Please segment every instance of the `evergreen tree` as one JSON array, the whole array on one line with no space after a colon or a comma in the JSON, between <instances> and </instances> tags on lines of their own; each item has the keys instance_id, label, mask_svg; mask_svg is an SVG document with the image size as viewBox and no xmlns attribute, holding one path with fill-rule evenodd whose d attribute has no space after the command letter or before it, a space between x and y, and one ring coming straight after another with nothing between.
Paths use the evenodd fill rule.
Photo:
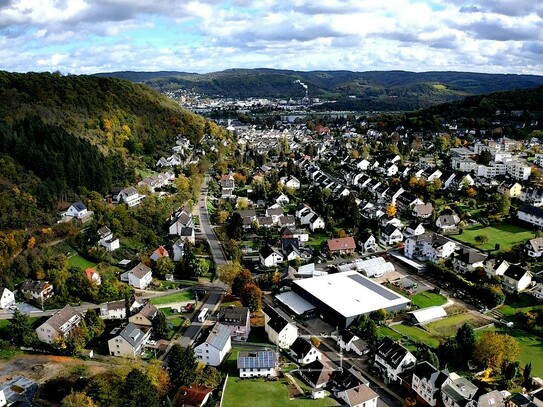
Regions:
<instances>
[{"instance_id":1,"label":"evergreen tree","mask_svg":"<svg viewBox=\"0 0 543 407\"><path fill-rule=\"evenodd\" d=\"M168 322L165 314L160 310L158 310L156 316L153 318L152 323L153 332L158 339L166 339L168 335Z\"/></svg>"},{"instance_id":2,"label":"evergreen tree","mask_svg":"<svg viewBox=\"0 0 543 407\"><path fill-rule=\"evenodd\" d=\"M196 377L196 372L197 362L192 348L187 348L183 349L179 344L174 344L168 357L168 370L170 377L171 384L175 387L181 385L191 385L194 381Z\"/></svg>"},{"instance_id":3,"label":"evergreen tree","mask_svg":"<svg viewBox=\"0 0 543 407\"><path fill-rule=\"evenodd\" d=\"M152 384L148 377L140 370L134 367L127 375L123 387L124 390L123 395L123 405L127 407L159 407L159 396L156 388Z\"/></svg>"},{"instance_id":4,"label":"evergreen tree","mask_svg":"<svg viewBox=\"0 0 543 407\"><path fill-rule=\"evenodd\" d=\"M36 333L32 326L31 322L29 318L26 314L22 314L18 309L16 309L11 320L9 319L8 330L11 340L15 345L20 346L32 346L35 342L37 340Z\"/></svg>"}]
</instances>

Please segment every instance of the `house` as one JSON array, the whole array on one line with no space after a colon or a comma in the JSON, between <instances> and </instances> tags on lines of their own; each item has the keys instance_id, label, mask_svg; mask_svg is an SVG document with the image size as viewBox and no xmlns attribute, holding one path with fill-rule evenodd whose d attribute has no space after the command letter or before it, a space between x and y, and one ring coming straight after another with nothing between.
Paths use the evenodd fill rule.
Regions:
<instances>
[{"instance_id":1,"label":"house","mask_svg":"<svg viewBox=\"0 0 543 407\"><path fill-rule=\"evenodd\" d=\"M183 257L184 251L184 246L185 242L180 238L172 245L173 253L173 261L176 262L181 261Z\"/></svg>"},{"instance_id":2,"label":"house","mask_svg":"<svg viewBox=\"0 0 543 407\"><path fill-rule=\"evenodd\" d=\"M504 260L500 260L493 257L489 257L483 262L483 266L486 274L489 279L499 276L503 276L506 270L510 267L510 263Z\"/></svg>"},{"instance_id":3,"label":"house","mask_svg":"<svg viewBox=\"0 0 543 407\"><path fill-rule=\"evenodd\" d=\"M276 266L284 261L284 256L280 252L268 245L259 250L259 255L260 263L265 267L271 267Z\"/></svg>"},{"instance_id":4,"label":"house","mask_svg":"<svg viewBox=\"0 0 543 407\"><path fill-rule=\"evenodd\" d=\"M111 252L115 250L119 249L120 245L119 239L114 238L112 231L106 226L102 226L98 231L99 241L99 245L103 247L108 251Z\"/></svg>"},{"instance_id":5,"label":"house","mask_svg":"<svg viewBox=\"0 0 543 407\"><path fill-rule=\"evenodd\" d=\"M319 359L317 359L299 369L299 373L303 380L314 389L319 389L327 386L332 381L335 369L335 367L329 359L324 355Z\"/></svg>"},{"instance_id":6,"label":"house","mask_svg":"<svg viewBox=\"0 0 543 407\"><path fill-rule=\"evenodd\" d=\"M132 186L127 188L122 189L114 198L117 203L125 203L127 206L132 207L139 205L146 195L140 195L137 191L135 187Z\"/></svg>"},{"instance_id":7,"label":"house","mask_svg":"<svg viewBox=\"0 0 543 407\"><path fill-rule=\"evenodd\" d=\"M100 306L100 314L101 318L106 319L126 319L126 310L127 304L123 301L116 301L114 302L106 302ZM134 312L142 308L143 305L133 298L128 304L129 308L129 312Z\"/></svg>"},{"instance_id":8,"label":"house","mask_svg":"<svg viewBox=\"0 0 543 407\"><path fill-rule=\"evenodd\" d=\"M311 231L313 232L316 230L321 229L325 229L325 223L323 219L319 216L317 214L313 213L307 223L308 224Z\"/></svg>"},{"instance_id":9,"label":"house","mask_svg":"<svg viewBox=\"0 0 543 407\"><path fill-rule=\"evenodd\" d=\"M461 253L453 257L452 262L454 270L461 273L472 272L478 268L483 268L485 259L488 257L486 254L470 249L465 248L461 252Z\"/></svg>"},{"instance_id":10,"label":"house","mask_svg":"<svg viewBox=\"0 0 543 407\"><path fill-rule=\"evenodd\" d=\"M32 281L28 280L23 282L20 288L20 292L28 299L33 299L41 304L45 301L53 296L53 285L46 281Z\"/></svg>"},{"instance_id":11,"label":"house","mask_svg":"<svg viewBox=\"0 0 543 407\"><path fill-rule=\"evenodd\" d=\"M149 302L143 306L137 313L129 317L129 322L139 326L143 326L152 327L152 322L158 313L158 309L152 304Z\"/></svg>"},{"instance_id":12,"label":"house","mask_svg":"<svg viewBox=\"0 0 543 407\"><path fill-rule=\"evenodd\" d=\"M353 352L359 356L361 356L369 353L370 349L368 343L354 334L353 332L347 329L343 329L340 333L339 337L337 339L337 344L339 348L343 351L348 352Z\"/></svg>"},{"instance_id":13,"label":"house","mask_svg":"<svg viewBox=\"0 0 543 407\"><path fill-rule=\"evenodd\" d=\"M538 207L524 203L520 208L517 213L518 219L539 227L543 226L543 208Z\"/></svg>"},{"instance_id":14,"label":"house","mask_svg":"<svg viewBox=\"0 0 543 407\"><path fill-rule=\"evenodd\" d=\"M281 193L275 200L276 203L282 206L285 205L289 204L290 200L284 193Z\"/></svg>"},{"instance_id":15,"label":"house","mask_svg":"<svg viewBox=\"0 0 543 407\"><path fill-rule=\"evenodd\" d=\"M538 407L543 407L543 390L539 390L533 394L533 403Z\"/></svg>"},{"instance_id":16,"label":"house","mask_svg":"<svg viewBox=\"0 0 543 407\"><path fill-rule=\"evenodd\" d=\"M6 309L14 305L15 305L15 297L13 292L7 288L5 287L0 287L0 309Z\"/></svg>"},{"instance_id":17,"label":"house","mask_svg":"<svg viewBox=\"0 0 543 407\"><path fill-rule=\"evenodd\" d=\"M534 258L538 258L542 256L543 254L543 240L542 236L541 237L531 239L526 243L525 248L526 246L527 255Z\"/></svg>"},{"instance_id":18,"label":"house","mask_svg":"<svg viewBox=\"0 0 543 407\"><path fill-rule=\"evenodd\" d=\"M445 382L442 386L441 391L442 407L464 407L472 403L479 389L471 382L465 378L460 376L455 373L450 373L449 377L450 381Z\"/></svg>"},{"instance_id":19,"label":"house","mask_svg":"<svg viewBox=\"0 0 543 407\"><path fill-rule=\"evenodd\" d=\"M289 278L293 280L305 278L309 278L327 275L329 274L325 271L316 270L315 263L311 263L304 265L300 266L297 270L289 266L287 273Z\"/></svg>"},{"instance_id":20,"label":"house","mask_svg":"<svg viewBox=\"0 0 543 407\"><path fill-rule=\"evenodd\" d=\"M151 254L150 259L151 260L155 262L158 262L158 260L164 257L169 257L169 253L168 252L163 246L160 246Z\"/></svg>"},{"instance_id":21,"label":"house","mask_svg":"<svg viewBox=\"0 0 543 407\"><path fill-rule=\"evenodd\" d=\"M405 230L405 235L408 236L416 236L424 234L426 230L422 224L423 223L421 223L417 221L414 221L409 224Z\"/></svg>"},{"instance_id":22,"label":"house","mask_svg":"<svg viewBox=\"0 0 543 407\"><path fill-rule=\"evenodd\" d=\"M480 395L477 401L477 407L485 407L489 406L498 407L506 407L506 392L494 390L487 393ZM535 402L535 395L534 397L534 404ZM541 404L539 407L543 407Z\"/></svg>"},{"instance_id":23,"label":"house","mask_svg":"<svg viewBox=\"0 0 543 407\"><path fill-rule=\"evenodd\" d=\"M194 347L194 352L198 361L200 361L207 365L214 366L219 366L230 351L232 347L231 342L230 330L226 326L216 323L212 328L207 335L201 335L201 338L206 338Z\"/></svg>"},{"instance_id":24,"label":"house","mask_svg":"<svg viewBox=\"0 0 543 407\"><path fill-rule=\"evenodd\" d=\"M237 341L247 341L249 336L251 327L250 320L250 312L248 307L235 307L233 308L225 308L220 311L218 318L219 323L229 329L232 340Z\"/></svg>"},{"instance_id":25,"label":"house","mask_svg":"<svg viewBox=\"0 0 543 407\"><path fill-rule=\"evenodd\" d=\"M520 200L523 202L531 204L537 207L543 206L543 189L539 189L530 187L521 191Z\"/></svg>"},{"instance_id":26,"label":"house","mask_svg":"<svg viewBox=\"0 0 543 407\"><path fill-rule=\"evenodd\" d=\"M374 365L380 370L385 380L394 381L399 381L399 375L414 368L417 360L413 354L406 348L398 342L394 341L388 337L385 337L377 349L375 356L375 361Z\"/></svg>"},{"instance_id":27,"label":"house","mask_svg":"<svg viewBox=\"0 0 543 407\"><path fill-rule=\"evenodd\" d=\"M412 212L412 216L419 218L426 219L431 217L433 212L433 205L430 203L423 204L425 203L421 204L417 204L413 206Z\"/></svg>"},{"instance_id":28,"label":"house","mask_svg":"<svg viewBox=\"0 0 543 407\"><path fill-rule=\"evenodd\" d=\"M83 203L82 201L78 201L74 203L73 203L68 209L65 214L65 216L74 218L79 219L83 218L88 212L87 208Z\"/></svg>"},{"instance_id":29,"label":"house","mask_svg":"<svg viewBox=\"0 0 543 407\"><path fill-rule=\"evenodd\" d=\"M172 402L172 407L202 407L206 404L210 397L213 390L212 388L196 385L194 384L190 386L180 386Z\"/></svg>"},{"instance_id":30,"label":"house","mask_svg":"<svg viewBox=\"0 0 543 407\"><path fill-rule=\"evenodd\" d=\"M513 181L503 181L498 187L498 192L503 195L507 195L512 198L516 198L520 197L523 188L521 184L517 182Z\"/></svg>"},{"instance_id":31,"label":"house","mask_svg":"<svg viewBox=\"0 0 543 407\"><path fill-rule=\"evenodd\" d=\"M277 358L275 352L271 350L254 350L252 351L239 351L237 359L237 367L239 371L239 378L264 377L275 377L277 374Z\"/></svg>"},{"instance_id":32,"label":"house","mask_svg":"<svg viewBox=\"0 0 543 407\"><path fill-rule=\"evenodd\" d=\"M412 236L406 237L404 248L404 255L408 258L424 261L426 260L436 262L441 259L448 259L455 251L457 247L455 242L443 236L433 233L427 232L421 235Z\"/></svg>"},{"instance_id":33,"label":"house","mask_svg":"<svg viewBox=\"0 0 543 407\"><path fill-rule=\"evenodd\" d=\"M127 325L114 328L110 333L111 337L108 341L108 350L110 356L136 357L142 353L144 345L147 343L151 334L151 329L146 327L139 327L132 323L125 324Z\"/></svg>"},{"instance_id":34,"label":"house","mask_svg":"<svg viewBox=\"0 0 543 407\"><path fill-rule=\"evenodd\" d=\"M298 364L302 365L306 365L320 359L322 356L322 354L311 342L304 338L298 337L290 347L290 353L293 358Z\"/></svg>"},{"instance_id":35,"label":"house","mask_svg":"<svg viewBox=\"0 0 543 407\"><path fill-rule=\"evenodd\" d=\"M415 394L418 405L424 405L434 407L437 405L439 399L441 389L443 385L450 383L449 372L447 369L439 371L433 365L426 361L423 361L415 366L412 376L411 385L412 390Z\"/></svg>"},{"instance_id":36,"label":"house","mask_svg":"<svg viewBox=\"0 0 543 407\"><path fill-rule=\"evenodd\" d=\"M338 392L337 397L344 401L347 406L358 407L377 407L377 401L379 396L370 388L365 384L359 384L359 385Z\"/></svg>"},{"instance_id":37,"label":"house","mask_svg":"<svg viewBox=\"0 0 543 407\"><path fill-rule=\"evenodd\" d=\"M288 321L275 310L270 307L266 306L263 310L265 318L265 331L270 341L271 342L281 348L289 348L298 336L298 329L295 324Z\"/></svg>"},{"instance_id":38,"label":"house","mask_svg":"<svg viewBox=\"0 0 543 407\"><path fill-rule=\"evenodd\" d=\"M519 393L518 393L514 395L507 401L507 407L534 407L537 405L536 404L532 402L527 394Z\"/></svg>"},{"instance_id":39,"label":"house","mask_svg":"<svg viewBox=\"0 0 543 407\"><path fill-rule=\"evenodd\" d=\"M359 245L363 252L364 253L369 253L373 252L378 249L377 248L376 240L373 234L366 232L362 232L359 237L358 245Z\"/></svg>"},{"instance_id":40,"label":"house","mask_svg":"<svg viewBox=\"0 0 543 407\"><path fill-rule=\"evenodd\" d=\"M131 286L140 289L144 289L151 283L152 279L152 271L149 267L142 263L140 263L131 270L121 274L121 281L127 282Z\"/></svg>"},{"instance_id":41,"label":"house","mask_svg":"<svg viewBox=\"0 0 543 407\"><path fill-rule=\"evenodd\" d=\"M71 332L75 328L80 324L83 319L82 315L72 307L70 305L66 305L65 307L55 313L36 329L36 332L39 340L48 344L52 344L62 338L66 338Z\"/></svg>"},{"instance_id":42,"label":"house","mask_svg":"<svg viewBox=\"0 0 543 407\"><path fill-rule=\"evenodd\" d=\"M350 236L348 237L333 239L327 241L327 248L329 256L338 255L346 255L351 254L355 251L356 247L355 239Z\"/></svg>"},{"instance_id":43,"label":"house","mask_svg":"<svg viewBox=\"0 0 543 407\"><path fill-rule=\"evenodd\" d=\"M456 230L460 221L459 216L455 213L451 211L444 212L437 218L436 223L437 228L444 232Z\"/></svg>"},{"instance_id":44,"label":"house","mask_svg":"<svg viewBox=\"0 0 543 407\"><path fill-rule=\"evenodd\" d=\"M295 189L295 190L300 189L301 185L300 181L296 178L296 177L292 176L284 183L284 185L286 188Z\"/></svg>"},{"instance_id":45,"label":"house","mask_svg":"<svg viewBox=\"0 0 543 407\"><path fill-rule=\"evenodd\" d=\"M502 285L505 290L511 292L520 292L528 288L531 284L533 275L529 270L523 268L518 265L512 265L504 272L503 277Z\"/></svg>"},{"instance_id":46,"label":"house","mask_svg":"<svg viewBox=\"0 0 543 407\"><path fill-rule=\"evenodd\" d=\"M281 216L283 216L283 211L281 207L277 208L267 208L266 211L266 215L267 217L271 217L272 223L272 224L277 225Z\"/></svg>"},{"instance_id":47,"label":"house","mask_svg":"<svg viewBox=\"0 0 543 407\"><path fill-rule=\"evenodd\" d=\"M404 236L400 229L392 224L388 224L381 232L381 242L385 245L390 246L401 242L404 240Z\"/></svg>"},{"instance_id":48,"label":"house","mask_svg":"<svg viewBox=\"0 0 543 407\"><path fill-rule=\"evenodd\" d=\"M279 217L278 226L281 227L295 227L295 219L293 215L285 215Z\"/></svg>"},{"instance_id":49,"label":"house","mask_svg":"<svg viewBox=\"0 0 543 407\"><path fill-rule=\"evenodd\" d=\"M92 268L88 268L84 270L85 275L90 284L95 285L101 285L101 277L99 273L95 270Z\"/></svg>"},{"instance_id":50,"label":"house","mask_svg":"<svg viewBox=\"0 0 543 407\"><path fill-rule=\"evenodd\" d=\"M184 229L188 228L192 228L194 225L191 212L188 208L184 208L179 212L178 212L172 217L173 223L169 227L169 235L176 235L181 236Z\"/></svg>"}]
</instances>

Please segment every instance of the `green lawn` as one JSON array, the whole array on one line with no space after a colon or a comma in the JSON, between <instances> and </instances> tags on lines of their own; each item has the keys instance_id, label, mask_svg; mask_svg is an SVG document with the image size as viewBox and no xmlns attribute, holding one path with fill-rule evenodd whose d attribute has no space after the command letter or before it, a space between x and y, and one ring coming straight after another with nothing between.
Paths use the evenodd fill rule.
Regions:
<instances>
[{"instance_id":1,"label":"green lawn","mask_svg":"<svg viewBox=\"0 0 543 407\"><path fill-rule=\"evenodd\" d=\"M505 304L499 307L499 311L505 315L510 316L515 314L518 312L527 312L539 308L543 308L543 302L537 299L531 295L523 293L515 297L507 299Z\"/></svg>"},{"instance_id":2,"label":"green lawn","mask_svg":"<svg viewBox=\"0 0 543 407\"><path fill-rule=\"evenodd\" d=\"M426 329L438 337L450 337L456 335L457 330L465 323L470 323L475 328L481 327L489 324L489 321L484 318L468 313L461 314L455 315L436 321L432 322L426 325Z\"/></svg>"},{"instance_id":3,"label":"green lawn","mask_svg":"<svg viewBox=\"0 0 543 407\"><path fill-rule=\"evenodd\" d=\"M223 406L228 407L274 407L278 406L299 407L320 407L337 406L339 405L335 400L328 398L313 400L308 396L297 398L290 400L287 387L289 383L287 379L280 379L276 381L267 381L263 379L239 379L236 364L237 355L239 350L234 348L227 359L229 375L224 394L223 402Z\"/></svg>"},{"instance_id":4,"label":"green lawn","mask_svg":"<svg viewBox=\"0 0 543 407\"><path fill-rule=\"evenodd\" d=\"M68 259L69 266L73 266L78 267L83 270L84 270L91 267L95 267L96 263L91 262L87 260L81 256L77 254Z\"/></svg>"},{"instance_id":5,"label":"green lawn","mask_svg":"<svg viewBox=\"0 0 543 407\"><path fill-rule=\"evenodd\" d=\"M383 325L379 327L379 336L382 337L386 336L389 337L394 340L400 340L402 337L402 335L394 331L388 327Z\"/></svg>"},{"instance_id":6,"label":"green lawn","mask_svg":"<svg viewBox=\"0 0 543 407\"><path fill-rule=\"evenodd\" d=\"M322 232L318 233L312 233L308 242L306 244L314 249L320 249L323 242L325 242L331 238L326 234Z\"/></svg>"},{"instance_id":7,"label":"green lawn","mask_svg":"<svg viewBox=\"0 0 543 407\"><path fill-rule=\"evenodd\" d=\"M506 223L494 223L487 227L477 227L468 229L464 229L463 233L459 235L449 236L452 238L468 245L484 250L493 250L496 244L500 244L500 251L503 251L535 237L535 233L527 229L514 225ZM476 242L475 238L480 235L484 235L488 237L488 241L482 245Z\"/></svg>"},{"instance_id":8,"label":"green lawn","mask_svg":"<svg viewBox=\"0 0 543 407\"><path fill-rule=\"evenodd\" d=\"M521 329L504 329L502 332L513 336L519 343L521 350L521 354L519 359L521 366L523 366L530 362L532 363L532 376L536 376L543 377L543 339L537 337Z\"/></svg>"},{"instance_id":9,"label":"green lawn","mask_svg":"<svg viewBox=\"0 0 543 407\"><path fill-rule=\"evenodd\" d=\"M412 303L420 308L425 308L433 306L439 306L445 304L447 301L446 297L440 294L434 293L429 291L425 291L415 295L411 297Z\"/></svg>"},{"instance_id":10,"label":"green lawn","mask_svg":"<svg viewBox=\"0 0 543 407\"><path fill-rule=\"evenodd\" d=\"M177 302L183 302L192 300L194 297L192 292L188 291L180 292L158 297L151 298L150 302L155 305L167 304Z\"/></svg>"},{"instance_id":11,"label":"green lawn","mask_svg":"<svg viewBox=\"0 0 543 407\"><path fill-rule=\"evenodd\" d=\"M394 329L401 333L406 337L415 342L421 342L433 347L439 346L440 341L438 337L432 335L418 327L407 325L402 324L394 325Z\"/></svg>"}]
</instances>

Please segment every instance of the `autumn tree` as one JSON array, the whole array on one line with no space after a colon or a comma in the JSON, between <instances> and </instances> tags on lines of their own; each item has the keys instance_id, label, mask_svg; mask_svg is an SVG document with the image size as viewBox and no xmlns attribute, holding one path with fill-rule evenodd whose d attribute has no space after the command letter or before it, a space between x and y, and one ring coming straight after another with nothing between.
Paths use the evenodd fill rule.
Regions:
<instances>
[{"instance_id":1,"label":"autumn tree","mask_svg":"<svg viewBox=\"0 0 543 407\"><path fill-rule=\"evenodd\" d=\"M252 274L249 269L244 269L246 270L241 271L234 279L232 286L232 293L237 296L239 296L241 292L243 287L244 287L248 284L252 284L253 283L253 279Z\"/></svg>"},{"instance_id":2,"label":"autumn tree","mask_svg":"<svg viewBox=\"0 0 543 407\"><path fill-rule=\"evenodd\" d=\"M96 405L91 398L87 396L84 392L72 392L63 399L61 403L61 407L96 407Z\"/></svg>"},{"instance_id":3,"label":"autumn tree","mask_svg":"<svg viewBox=\"0 0 543 407\"><path fill-rule=\"evenodd\" d=\"M223 283L229 287L231 287L235 278L243 271L243 267L237 262L228 262L228 263L220 265L217 270L217 275L218 273L219 278Z\"/></svg>"},{"instance_id":4,"label":"autumn tree","mask_svg":"<svg viewBox=\"0 0 543 407\"><path fill-rule=\"evenodd\" d=\"M512 337L506 334L502 334L494 331L489 332L485 332L477 342L475 346L474 354L475 358L487 368L497 370L504 368L510 363L516 361L520 354L520 348L518 342Z\"/></svg>"},{"instance_id":5,"label":"autumn tree","mask_svg":"<svg viewBox=\"0 0 543 407\"><path fill-rule=\"evenodd\" d=\"M241 301L242 305L247 307L253 312L259 310L262 306L262 292L259 287L252 283L244 286L241 291L240 296Z\"/></svg>"},{"instance_id":6,"label":"autumn tree","mask_svg":"<svg viewBox=\"0 0 543 407\"><path fill-rule=\"evenodd\" d=\"M386 211L387 216L392 217L393 217L396 215L397 211L396 205L393 203L391 203L387 206Z\"/></svg>"}]
</instances>

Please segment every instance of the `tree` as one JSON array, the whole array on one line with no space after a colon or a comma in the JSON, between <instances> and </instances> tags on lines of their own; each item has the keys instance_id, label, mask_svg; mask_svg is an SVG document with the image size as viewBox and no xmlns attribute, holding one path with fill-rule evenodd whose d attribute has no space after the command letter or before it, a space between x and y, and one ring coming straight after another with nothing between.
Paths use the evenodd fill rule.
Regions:
<instances>
[{"instance_id":1,"label":"tree","mask_svg":"<svg viewBox=\"0 0 543 407\"><path fill-rule=\"evenodd\" d=\"M234 212L228 220L226 230L229 237L238 240L242 238L244 234L243 225L243 219L238 212Z\"/></svg>"},{"instance_id":2,"label":"tree","mask_svg":"<svg viewBox=\"0 0 543 407\"><path fill-rule=\"evenodd\" d=\"M396 205L394 203L390 203L387 207L386 209L386 213L389 217L393 217L396 215L397 211Z\"/></svg>"},{"instance_id":3,"label":"tree","mask_svg":"<svg viewBox=\"0 0 543 407\"><path fill-rule=\"evenodd\" d=\"M475 332L473 328L470 323L464 323L457 331L456 336L456 340L459 348L462 349L461 356L465 359L469 358L472 354L476 343L476 339Z\"/></svg>"},{"instance_id":4,"label":"tree","mask_svg":"<svg viewBox=\"0 0 543 407\"><path fill-rule=\"evenodd\" d=\"M85 393L81 392L72 392L63 399L61 403L61 407L96 407L96 405L91 398L86 395Z\"/></svg>"},{"instance_id":5,"label":"tree","mask_svg":"<svg viewBox=\"0 0 543 407\"><path fill-rule=\"evenodd\" d=\"M35 331L32 326L31 322L29 318L26 314L22 314L18 309L16 309L11 320L9 320L8 329L9 335L13 343L18 346L32 346L37 340L37 336Z\"/></svg>"},{"instance_id":6,"label":"tree","mask_svg":"<svg viewBox=\"0 0 543 407\"><path fill-rule=\"evenodd\" d=\"M159 394L156 387L151 382L149 378L138 368L133 368L127 375L123 385L123 405L127 407L159 407Z\"/></svg>"},{"instance_id":7,"label":"tree","mask_svg":"<svg viewBox=\"0 0 543 407\"><path fill-rule=\"evenodd\" d=\"M487 235L486 234L482 234L474 237L474 239L479 245L483 245L487 243L489 239Z\"/></svg>"},{"instance_id":8,"label":"tree","mask_svg":"<svg viewBox=\"0 0 543 407\"><path fill-rule=\"evenodd\" d=\"M512 337L508 335L495 332L485 332L475 345L474 355L477 360L485 366L485 368L497 370L504 368L510 363L516 361L520 354L520 348L518 342Z\"/></svg>"},{"instance_id":9,"label":"tree","mask_svg":"<svg viewBox=\"0 0 543 407\"><path fill-rule=\"evenodd\" d=\"M170 376L170 380L173 387L181 385L190 385L195 381L197 362L192 348L187 348L183 349L177 342L173 346L170 352L168 360L168 371Z\"/></svg>"},{"instance_id":10,"label":"tree","mask_svg":"<svg viewBox=\"0 0 543 407\"><path fill-rule=\"evenodd\" d=\"M259 287L254 284L255 283L251 283L244 286L241 291L240 296L241 301L242 305L248 307L252 312L260 310L262 306L262 292Z\"/></svg>"},{"instance_id":11,"label":"tree","mask_svg":"<svg viewBox=\"0 0 543 407\"><path fill-rule=\"evenodd\" d=\"M155 268L155 270L157 274L160 278L164 278L168 274L173 274L173 273L175 269L175 265L172 259L168 256L164 256L164 257L159 258Z\"/></svg>"},{"instance_id":12,"label":"tree","mask_svg":"<svg viewBox=\"0 0 543 407\"><path fill-rule=\"evenodd\" d=\"M246 286L247 284L251 284L253 283L253 279L252 274L249 269L245 269L236 276L232 284L232 293L238 297L241 293L242 288Z\"/></svg>"},{"instance_id":13,"label":"tree","mask_svg":"<svg viewBox=\"0 0 543 407\"><path fill-rule=\"evenodd\" d=\"M104 319L100 318L95 310L91 308L92 309L88 309L85 315L85 321L89 334L89 340L95 337L99 336L104 332L105 326Z\"/></svg>"},{"instance_id":14,"label":"tree","mask_svg":"<svg viewBox=\"0 0 543 407\"><path fill-rule=\"evenodd\" d=\"M490 150L485 148L479 155L478 159L478 163L486 166L492 162L493 158L492 154Z\"/></svg>"},{"instance_id":15,"label":"tree","mask_svg":"<svg viewBox=\"0 0 543 407\"><path fill-rule=\"evenodd\" d=\"M530 361L529 363L525 365L523 372L523 386L528 388L531 384L531 380L532 364Z\"/></svg>"},{"instance_id":16,"label":"tree","mask_svg":"<svg viewBox=\"0 0 543 407\"><path fill-rule=\"evenodd\" d=\"M416 356L418 361L425 361L429 363L435 367L437 369L439 369L440 365L438 356L437 355L432 349L425 345L420 345L417 349L415 353L415 357Z\"/></svg>"},{"instance_id":17,"label":"tree","mask_svg":"<svg viewBox=\"0 0 543 407\"><path fill-rule=\"evenodd\" d=\"M218 267L217 271L220 281L221 281L228 286L231 287L232 284L237 275L242 272L243 268L238 262L229 262Z\"/></svg>"},{"instance_id":18,"label":"tree","mask_svg":"<svg viewBox=\"0 0 543 407\"><path fill-rule=\"evenodd\" d=\"M152 325L153 331L156 337L160 339L166 339L168 335L168 322L164 313L160 310L158 310L156 315L152 321Z\"/></svg>"}]
</instances>

